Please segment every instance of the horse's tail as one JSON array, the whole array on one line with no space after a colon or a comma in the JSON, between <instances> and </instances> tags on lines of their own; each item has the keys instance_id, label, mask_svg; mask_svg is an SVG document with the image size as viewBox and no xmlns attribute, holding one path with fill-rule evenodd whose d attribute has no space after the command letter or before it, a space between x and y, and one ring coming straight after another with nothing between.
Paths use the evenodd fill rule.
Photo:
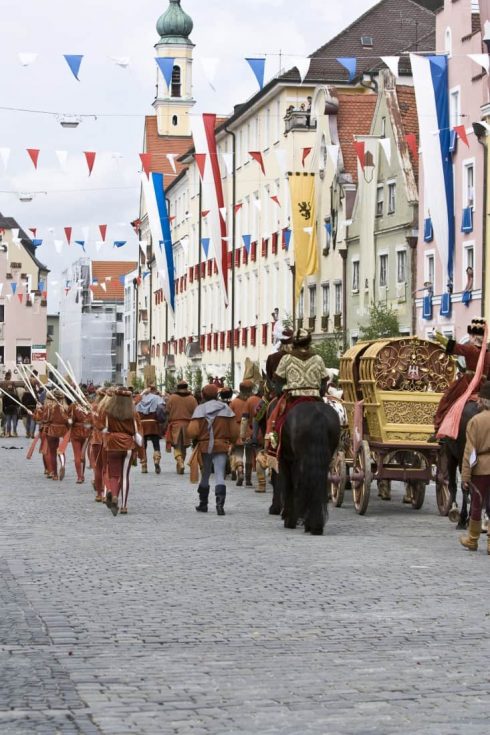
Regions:
<instances>
[{"instance_id":1,"label":"horse's tail","mask_svg":"<svg viewBox=\"0 0 490 735\"><path fill-rule=\"evenodd\" d=\"M322 533L328 514L327 510L328 498L328 474L331 457L325 450L325 438L322 434L321 427L317 426L315 431L312 435L310 447L307 457L302 458L299 469L300 475L300 484L304 491L297 494L298 502L298 516L304 518L307 528L314 533ZM328 425L323 425L323 431L330 433Z\"/></svg>"}]
</instances>

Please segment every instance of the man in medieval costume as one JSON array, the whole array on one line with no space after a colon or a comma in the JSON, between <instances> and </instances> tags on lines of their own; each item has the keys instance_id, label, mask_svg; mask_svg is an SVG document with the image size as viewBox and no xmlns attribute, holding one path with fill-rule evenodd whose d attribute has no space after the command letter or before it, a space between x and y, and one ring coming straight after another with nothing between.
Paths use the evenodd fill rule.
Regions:
<instances>
[{"instance_id":1,"label":"man in medieval costume","mask_svg":"<svg viewBox=\"0 0 490 735\"><path fill-rule=\"evenodd\" d=\"M167 401L168 429L167 427L167 452L173 448L177 474L183 475L185 466L186 451L190 444L190 440L187 433L187 427L198 404L185 381L182 381L178 383L176 392L169 397Z\"/></svg>"},{"instance_id":2,"label":"man in medieval costume","mask_svg":"<svg viewBox=\"0 0 490 735\"><path fill-rule=\"evenodd\" d=\"M137 404L136 409L140 417L143 430L145 453L145 457L141 465L143 474L148 473L147 460L147 450L148 442L151 442L153 447L153 460L156 474L160 474L161 453L160 438L164 430L164 426L166 419L165 401L158 392L156 386L152 385L149 389L142 394L141 398Z\"/></svg>"},{"instance_id":3,"label":"man in medieval costume","mask_svg":"<svg viewBox=\"0 0 490 735\"><path fill-rule=\"evenodd\" d=\"M236 485L242 487L245 477L248 485L252 485L251 478L254 455L254 448L250 445L251 432L247 430L244 434L244 439L240 434L240 428L242 420L248 401L252 395L254 385L251 380L245 380L240 383L239 389L239 393L230 403L230 408L234 412L239 434L232 451L232 460L231 464L232 468L236 473Z\"/></svg>"}]
</instances>

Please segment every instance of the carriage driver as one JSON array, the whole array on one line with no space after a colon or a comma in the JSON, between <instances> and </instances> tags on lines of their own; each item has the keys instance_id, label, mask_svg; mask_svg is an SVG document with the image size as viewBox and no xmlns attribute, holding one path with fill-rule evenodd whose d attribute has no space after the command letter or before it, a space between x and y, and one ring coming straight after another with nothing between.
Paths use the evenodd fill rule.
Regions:
<instances>
[{"instance_id":1,"label":"carriage driver","mask_svg":"<svg viewBox=\"0 0 490 735\"><path fill-rule=\"evenodd\" d=\"M466 371L450 384L441 398L434 420L435 431L427 441L437 442L437 433L448 410L465 392L469 386L474 376L480 354L485 328L485 319L473 319L468 328L469 342L464 344L458 343L452 339L448 339L439 332L435 332L434 339L445 348L447 354L465 357ZM483 380L490 378L490 352L487 351L483 371Z\"/></svg>"}]
</instances>

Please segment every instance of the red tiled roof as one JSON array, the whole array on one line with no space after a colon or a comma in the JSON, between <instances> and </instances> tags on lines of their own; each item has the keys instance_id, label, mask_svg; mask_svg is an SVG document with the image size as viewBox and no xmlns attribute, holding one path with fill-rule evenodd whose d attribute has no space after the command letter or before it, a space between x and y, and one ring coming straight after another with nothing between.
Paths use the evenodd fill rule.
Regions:
<instances>
[{"instance_id":1,"label":"red tiled roof","mask_svg":"<svg viewBox=\"0 0 490 735\"><path fill-rule=\"evenodd\" d=\"M159 136L157 126L157 117L153 115L145 117L145 151L151 155L151 171L163 173L170 184L187 166L179 163L178 158L184 154L192 145L192 136ZM167 158L167 154L176 154L175 163L177 173L174 172L170 163Z\"/></svg>"},{"instance_id":2,"label":"red tiled roof","mask_svg":"<svg viewBox=\"0 0 490 735\"><path fill-rule=\"evenodd\" d=\"M416 136L417 144L419 141L419 131L415 93L415 88L407 86L397 86L396 88L398 103L402 121L403 131L405 135L412 134ZM414 160L413 156L410 153L410 157L416 181L418 181L419 168L418 159Z\"/></svg>"},{"instance_id":3,"label":"red tiled roof","mask_svg":"<svg viewBox=\"0 0 490 735\"><path fill-rule=\"evenodd\" d=\"M352 176L353 182L357 182L357 158L353 143L356 136L369 135L371 128L377 98L376 94L338 94L339 103L338 122L339 139L343 158L345 171Z\"/></svg>"},{"instance_id":4,"label":"red tiled roof","mask_svg":"<svg viewBox=\"0 0 490 735\"><path fill-rule=\"evenodd\" d=\"M90 286L95 300L109 302L124 301L124 287L119 279L122 276L126 275L137 268L137 263L133 261L92 261L92 281L97 280L99 284ZM106 291L101 287L100 283L105 283Z\"/></svg>"}]
</instances>

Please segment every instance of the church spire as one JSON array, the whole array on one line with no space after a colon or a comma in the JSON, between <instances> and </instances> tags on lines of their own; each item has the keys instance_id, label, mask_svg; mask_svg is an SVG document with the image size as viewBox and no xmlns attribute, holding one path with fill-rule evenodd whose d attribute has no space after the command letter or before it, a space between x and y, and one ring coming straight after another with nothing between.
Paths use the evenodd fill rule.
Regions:
<instances>
[{"instance_id":1,"label":"church spire","mask_svg":"<svg viewBox=\"0 0 490 735\"><path fill-rule=\"evenodd\" d=\"M156 28L160 38L159 44L191 44L189 37L193 29L193 23L192 18L181 8L181 0L169 0L169 6L163 15L158 19Z\"/></svg>"}]
</instances>

